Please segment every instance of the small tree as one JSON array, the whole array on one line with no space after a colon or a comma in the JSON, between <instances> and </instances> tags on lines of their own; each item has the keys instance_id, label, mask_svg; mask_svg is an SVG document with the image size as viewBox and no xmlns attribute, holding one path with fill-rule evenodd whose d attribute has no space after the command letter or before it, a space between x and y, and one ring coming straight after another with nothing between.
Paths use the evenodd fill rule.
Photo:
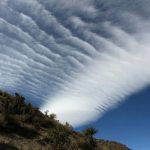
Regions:
<instances>
[{"instance_id":1,"label":"small tree","mask_svg":"<svg viewBox=\"0 0 150 150\"><path fill-rule=\"evenodd\" d=\"M92 127L85 129L83 132L84 135L89 137L93 138L93 137L98 131L98 130Z\"/></svg>"},{"instance_id":2,"label":"small tree","mask_svg":"<svg viewBox=\"0 0 150 150\"><path fill-rule=\"evenodd\" d=\"M88 143L89 143L94 146L96 146L96 142L94 138L93 137L98 131L98 130L92 127L88 128L83 131L83 134L87 137Z\"/></svg>"},{"instance_id":3,"label":"small tree","mask_svg":"<svg viewBox=\"0 0 150 150\"><path fill-rule=\"evenodd\" d=\"M53 113L49 115L50 119L55 120L56 118L56 114Z\"/></svg>"},{"instance_id":4,"label":"small tree","mask_svg":"<svg viewBox=\"0 0 150 150\"><path fill-rule=\"evenodd\" d=\"M44 112L45 116L48 116L49 110L47 110Z\"/></svg>"}]
</instances>

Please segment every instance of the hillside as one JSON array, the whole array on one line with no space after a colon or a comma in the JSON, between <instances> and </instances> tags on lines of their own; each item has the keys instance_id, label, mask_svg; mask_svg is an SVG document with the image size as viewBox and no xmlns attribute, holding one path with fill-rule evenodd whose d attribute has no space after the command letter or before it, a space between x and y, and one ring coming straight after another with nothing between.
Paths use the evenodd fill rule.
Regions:
<instances>
[{"instance_id":1,"label":"hillside","mask_svg":"<svg viewBox=\"0 0 150 150\"><path fill-rule=\"evenodd\" d=\"M0 150L131 150L124 145L114 142L95 139L93 136L97 131L93 128L89 128L80 133L73 130L72 126L67 123L63 125L57 120L55 114L48 115L48 112L45 112L45 114L41 113L38 108L33 107L31 103L25 103L25 98L16 93L15 95L11 95L5 92L0 91Z\"/></svg>"}]
</instances>

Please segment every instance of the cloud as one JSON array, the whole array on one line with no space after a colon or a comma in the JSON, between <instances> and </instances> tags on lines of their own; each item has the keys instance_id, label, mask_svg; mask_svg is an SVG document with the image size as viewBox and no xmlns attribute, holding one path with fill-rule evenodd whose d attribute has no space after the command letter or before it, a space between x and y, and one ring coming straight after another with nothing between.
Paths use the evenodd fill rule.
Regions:
<instances>
[{"instance_id":1,"label":"cloud","mask_svg":"<svg viewBox=\"0 0 150 150\"><path fill-rule=\"evenodd\" d=\"M150 77L150 71L147 66L150 62L149 58L150 56L149 45L150 36L149 23L149 4L146 0L140 1L127 1L119 0L115 1L81 0L29 0L0 0L0 88L12 92L16 91L21 93L41 108L42 112L48 109L49 111L57 114L59 119L63 122L67 121L76 126L84 124L94 120L102 116L107 111L115 107L128 96L149 85Z\"/></svg>"},{"instance_id":2,"label":"cloud","mask_svg":"<svg viewBox=\"0 0 150 150\"><path fill-rule=\"evenodd\" d=\"M75 76L73 81L69 84L65 85L64 89L50 100L47 104L42 107L43 110L50 108L51 111L57 113L59 119L63 122L68 120L75 126L87 123L103 115L104 112L117 105L124 100L128 96L138 91L142 88L149 85L150 81L150 71L147 67L150 62L149 58L150 56L149 46L143 42L141 43L132 36L115 27L108 26L109 30L113 32L114 36L113 41L116 37L116 39L120 40L119 44L122 43L119 47L110 41L107 41L103 54L102 53L94 60L89 64L87 69Z\"/></svg>"}]
</instances>

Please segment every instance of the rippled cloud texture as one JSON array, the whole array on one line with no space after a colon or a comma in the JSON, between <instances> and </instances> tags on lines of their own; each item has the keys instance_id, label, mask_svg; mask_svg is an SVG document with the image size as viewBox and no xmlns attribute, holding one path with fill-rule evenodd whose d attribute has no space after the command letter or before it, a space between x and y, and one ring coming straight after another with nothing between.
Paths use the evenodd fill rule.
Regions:
<instances>
[{"instance_id":1,"label":"rippled cloud texture","mask_svg":"<svg viewBox=\"0 0 150 150\"><path fill-rule=\"evenodd\" d=\"M94 120L102 116L104 112L116 106L128 96L150 84L150 8L150 0L58 0L0 0L0 88L6 90L13 92L18 91L34 102L40 105L42 111L48 110L57 114L58 118L63 122L67 121L76 126L84 124Z\"/></svg>"}]
</instances>

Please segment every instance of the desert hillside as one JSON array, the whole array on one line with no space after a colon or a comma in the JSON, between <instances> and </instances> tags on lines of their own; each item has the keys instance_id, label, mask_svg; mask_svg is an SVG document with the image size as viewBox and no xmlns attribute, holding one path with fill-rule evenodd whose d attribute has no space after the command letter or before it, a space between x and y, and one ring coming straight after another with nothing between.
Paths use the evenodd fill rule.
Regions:
<instances>
[{"instance_id":1,"label":"desert hillside","mask_svg":"<svg viewBox=\"0 0 150 150\"><path fill-rule=\"evenodd\" d=\"M45 112L45 114L41 113L38 108L33 107L31 103L26 103L26 99L17 93L13 95L6 92L0 91L0 150L131 150L124 145L115 142L109 141L105 141L101 139L95 139L93 135L97 133L97 130L91 127L81 132L76 132L69 123L61 124L57 119L55 114L48 115L48 112Z\"/></svg>"}]
</instances>

